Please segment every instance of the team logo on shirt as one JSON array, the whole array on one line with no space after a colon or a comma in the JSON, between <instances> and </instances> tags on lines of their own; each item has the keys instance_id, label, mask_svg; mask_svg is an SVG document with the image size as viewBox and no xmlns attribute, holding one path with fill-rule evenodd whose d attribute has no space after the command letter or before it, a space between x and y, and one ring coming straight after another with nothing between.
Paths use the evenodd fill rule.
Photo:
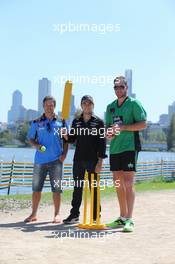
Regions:
<instances>
[{"instance_id":1,"label":"team logo on shirt","mask_svg":"<svg viewBox=\"0 0 175 264\"><path fill-rule=\"evenodd\" d=\"M115 108L110 108L110 112L113 113L115 112Z\"/></svg>"},{"instance_id":2,"label":"team logo on shirt","mask_svg":"<svg viewBox=\"0 0 175 264\"><path fill-rule=\"evenodd\" d=\"M62 127L62 121L56 121L55 124L55 128L57 126L58 127Z\"/></svg>"},{"instance_id":3,"label":"team logo on shirt","mask_svg":"<svg viewBox=\"0 0 175 264\"><path fill-rule=\"evenodd\" d=\"M131 169L135 166L130 162L128 165L128 168Z\"/></svg>"},{"instance_id":4,"label":"team logo on shirt","mask_svg":"<svg viewBox=\"0 0 175 264\"><path fill-rule=\"evenodd\" d=\"M97 122L92 122L90 123L91 127L96 127L98 125Z\"/></svg>"},{"instance_id":5,"label":"team logo on shirt","mask_svg":"<svg viewBox=\"0 0 175 264\"><path fill-rule=\"evenodd\" d=\"M82 123L81 120L80 122L76 122L76 127L78 127L76 128L81 127Z\"/></svg>"},{"instance_id":6,"label":"team logo on shirt","mask_svg":"<svg viewBox=\"0 0 175 264\"><path fill-rule=\"evenodd\" d=\"M38 121L38 125L39 129L40 127L44 127L45 125L46 124L42 121L40 121L39 123Z\"/></svg>"},{"instance_id":7,"label":"team logo on shirt","mask_svg":"<svg viewBox=\"0 0 175 264\"><path fill-rule=\"evenodd\" d=\"M118 124L119 125L123 123L123 116L114 116L113 119L113 124Z\"/></svg>"}]
</instances>

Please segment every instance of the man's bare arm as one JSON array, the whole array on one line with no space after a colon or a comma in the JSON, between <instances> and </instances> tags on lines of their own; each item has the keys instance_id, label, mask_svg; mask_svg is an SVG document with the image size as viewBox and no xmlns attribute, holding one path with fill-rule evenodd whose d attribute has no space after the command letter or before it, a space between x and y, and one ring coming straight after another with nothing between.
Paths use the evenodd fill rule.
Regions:
<instances>
[{"instance_id":1,"label":"man's bare arm","mask_svg":"<svg viewBox=\"0 0 175 264\"><path fill-rule=\"evenodd\" d=\"M38 142L33 139L30 139L29 142L31 145L33 147L39 150L41 149L39 148L43 147L39 144L38 143Z\"/></svg>"},{"instance_id":2,"label":"man's bare arm","mask_svg":"<svg viewBox=\"0 0 175 264\"><path fill-rule=\"evenodd\" d=\"M146 128L147 126L147 125L146 121L140 121L142 122L133 123L135 124L123 125L115 125L111 128L113 128L113 133L117 135L120 130L120 132L123 131L140 131Z\"/></svg>"},{"instance_id":3,"label":"man's bare arm","mask_svg":"<svg viewBox=\"0 0 175 264\"><path fill-rule=\"evenodd\" d=\"M64 162L65 159L67 155L68 149L68 143L64 141L63 144L63 153L59 158L60 161L63 162Z\"/></svg>"},{"instance_id":4,"label":"man's bare arm","mask_svg":"<svg viewBox=\"0 0 175 264\"><path fill-rule=\"evenodd\" d=\"M142 122L138 122L130 125L123 125L119 126L121 131L140 131L146 128L147 126L146 121L140 121Z\"/></svg>"}]
</instances>

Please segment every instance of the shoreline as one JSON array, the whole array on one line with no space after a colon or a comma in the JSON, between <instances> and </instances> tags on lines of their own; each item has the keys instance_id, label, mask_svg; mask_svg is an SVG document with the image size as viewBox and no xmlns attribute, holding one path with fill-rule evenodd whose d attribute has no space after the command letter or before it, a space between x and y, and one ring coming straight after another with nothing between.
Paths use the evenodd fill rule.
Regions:
<instances>
[{"instance_id":1,"label":"shoreline","mask_svg":"<svg viewBox=\"0 0 175 264\"><path fill-rule=\"evenodd\" d=\"M32 192L31 194L27 194L7 195L0 195L0 212L11 213L9 212L19 211L24 209L31 208L32 204ZM135 189L136 195L145 195L149 193L164 192L172 192L175 188L175 181L173 182L165 183L159 182L149 182L139 183L135 184ZM50 192L43 192L42 195L40 206L43 207L51 205L53 203L52 198L52 193ZM105 189L107 190L101 191L101 199L104 200L108 200L114 197L116 197L116 192L114 188L109 188L109 187ZM62 196L62 204L70 203L72 198L72 194L73 190L64 190Z\"/></svg>"}]
</instances>

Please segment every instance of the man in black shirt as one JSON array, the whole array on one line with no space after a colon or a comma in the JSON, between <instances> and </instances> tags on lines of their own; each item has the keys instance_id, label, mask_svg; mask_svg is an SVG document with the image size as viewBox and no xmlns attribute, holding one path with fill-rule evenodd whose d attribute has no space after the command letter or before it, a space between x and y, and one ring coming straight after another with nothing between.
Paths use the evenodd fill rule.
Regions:
<instances>
[{"instance_id":1,"label":"man in black shirt","mask_svg":"<svg viewBox=\"0 0 175 264\"><path fill-rule=\"evenodd\" d=\"M81 102L82 112L81 116L73 120L71 129L68 135L64 135L64 138L70 143L75 143L76 146L75 151L73 163L73 170L74 188L72 200L72 208L69 216L62 221L66 224L73 224L79 222L80 208L82 200L83 184L84 176L86 171L88 172L89 180L89 186L91 186L90 179L91 173L94 173L94 180L97 181L97 173L101 172L102 163L103 159L107 157L105 153L106 151L106 147L105 130L103 121L96 116L93 115L94 102L92 97L88 95L82 97ZM93 218L96 222L97 200L97 191L96 184L94 184L94 207Z\"/></svg>"}]
</instances>

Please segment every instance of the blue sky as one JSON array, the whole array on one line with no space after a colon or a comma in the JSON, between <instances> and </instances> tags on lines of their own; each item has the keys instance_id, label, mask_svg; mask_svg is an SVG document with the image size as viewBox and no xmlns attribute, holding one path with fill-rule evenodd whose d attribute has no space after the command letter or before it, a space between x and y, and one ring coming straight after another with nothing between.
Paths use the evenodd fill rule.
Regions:
<instances>
[{"instance_id":1,"label":"blue sky","mask_svg":"<svg viewBox=\"0 0 175 264\"><path fill-rule=\"evenodd\" d=\"M168 105L175 101L175 76L174 72L175 58L175 4L173 0L122 1L110 0L103 2L98 0L78 1L39 0L35 1L9 0L0 0L0 84L1 94L0 121L7 121L7 112L11 105L13 91L19 89L23 94L23 105L27 108L37 109L38 80L43 77L48 77L52 82L52 93L57 100L57 110L61 108L64 85L54 81L60 76L68 74L94 76L115 76L124 73L125 69L131 68L133 72L133 90L148 112L148 120L157 121L161 113L167 113ZM85 94L91 94L95 100L95 113L102 117L107 104L115 99L112 81L104 85L87 83L75 83L73 87L76 98L76 103L78 107L81 96ZM54 30L54 25L70 23L75 24L106 24L120 24L120 32L107 32L103 34L96 32L69 32L62 34Z\"/></svg>"}]
</instances>

